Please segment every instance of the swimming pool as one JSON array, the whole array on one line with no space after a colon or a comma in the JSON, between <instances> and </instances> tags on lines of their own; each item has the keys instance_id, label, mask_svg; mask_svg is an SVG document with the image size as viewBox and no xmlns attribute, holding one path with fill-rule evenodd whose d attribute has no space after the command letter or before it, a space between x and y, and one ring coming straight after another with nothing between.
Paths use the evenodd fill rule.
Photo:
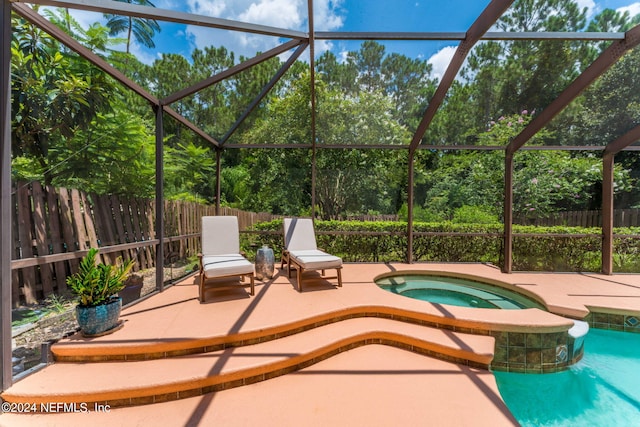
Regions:
<instances>
[{"instance_id":1,"label":"swimming pool","mask_svg":"<svg viewBox=\"0 0 640 427\"><path fill-rule=\"evenodd\" d=\"M441 304L446 304L467 307L501 309L513 309L534 308L545 309L543 305L532 299L517 292L497 286L470 280L458 278L423 274L388 276L375 281L379 287L393 293L420 300Z\"/></svg>"},{"instance_id":2,"label":"swimming pool","mask_svg":"<svg viewBox=\"0 0 640 427\"><path fill-rule=\"evenodd\" d=\"M494 372L499 389L504 401L522 426L556 426L560 427L587 426L640 426L640 334L595 329L591 329L586 337L584 356L582 360L563 372L542 374L525 374L501 372Z\"/></svg>"}]
</instances>

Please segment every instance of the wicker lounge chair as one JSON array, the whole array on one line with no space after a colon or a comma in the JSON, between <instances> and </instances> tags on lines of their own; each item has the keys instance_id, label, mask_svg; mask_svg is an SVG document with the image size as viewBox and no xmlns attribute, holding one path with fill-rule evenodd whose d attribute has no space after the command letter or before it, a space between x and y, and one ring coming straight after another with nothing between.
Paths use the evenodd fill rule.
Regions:
<instances>
[{"instance_id":1,"label":"wicker lounge chair","mask_svg":"<svg viewBox=\"0 0 640 427\"><path fill-rule=\"evenodd\" d=\"M320 270L324 279L337 279L339 288L342 286L341 270L342 268L342 259L338 257L328 254L317 247L314 228L312 219L308 218L284 218L284 236L285 248L282 253L281 268L283 268L286 263L288 271L288 276L290 279L292 267L297 270L298 291L302 292L304 272L310 270ZM326 277L324 271L328 269L336 269L337 275L334 277Z\"/></svg>"},{"instance_id":2,"label":"wicker lounge chair","mask_svg":"<svg viewBox=\"0 0 640 427\"><path fill-rule=\"evenodd\" d=\"M250 294L254 296L254 265L248 261L240 251L239 244L239 229L237 217L233 216L203 216L202 221L202 253L198 254L200 267L199 276L199 301L204 303L205 295L205 284L208 279L230 278L239 276L243 281L245 275L250 277Z\"/></svg>"}]
</instances>

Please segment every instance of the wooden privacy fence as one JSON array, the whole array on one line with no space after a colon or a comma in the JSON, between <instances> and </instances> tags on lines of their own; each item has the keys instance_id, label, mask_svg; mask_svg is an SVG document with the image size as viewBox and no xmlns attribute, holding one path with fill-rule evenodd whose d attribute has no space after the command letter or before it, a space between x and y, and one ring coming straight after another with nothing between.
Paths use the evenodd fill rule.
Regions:
<instances>
[{"instance_id":1,"label":"wooden privacy fence","mask_svg":"<svg viewBox=\"0 0 640 427\"><path fill-rule=\"evenodd\" d=\"M542 217L515 218L513 223L524 225L549 226L565 226L588 227L601 227L602 223L602 213L599 209L589 211L573 211L561 212ZM614 227L636 227L640 226L640 209L616 209L614 212Z\"/></svg>"},{"instance_id":2,"label":"wooden privacy fence","mask_svg":"<svg viewBox=\"0 0 640 427\"><path fill-rule=\"evenodd\" d=\"M134 271L155 268L155 250L158 240L155 231L155 199L132 198L121 196L88 194L77 189L55 188L35 182L27 183L21 182L16 184L12 196L12 301L16 306L22 303L34 303L53 293L62 293L66 291L66 277L77 270L79 260L91 246L100 248L101 259L107 263L115 263L119 257L136 260ZM215 207L181 201L164 201L165 248L165 265L194 256L200 249L201 216L215 215ZM600 226L601 220L600 211L560 213L546 218L526 219L516 223L539 225ZM240 230L245 230L258 222L270 221L278 217L265 213L254 213L223 207L219 215L234 215L238 217ZM615 227L640 226L640 209L615 210ZM388 220L392 218L366 217L359 220Z\"/></svg>"},{"instance_id":3,"label":"wooden privacy fence","mask_svg":"<svg viewBox=\"0 0 640 427\"><path fill-rule=\"evenodd\" d=\"M155 246L158 242L155 232L155 200L111 195L88 194L76 189L57 188L42 185L37 182L15 184L12 194L12 304L34 303L53 293L62 293L66 291L66 277L77 270L79 260L90 247L99 247L102 261L114 264L118 257L135 260L134 272L155 267ZM201 215L215 215L215 207L180 201L164 201L165 247L165 264L194 255L200 250ZM240 229L244 230L259 221L267 221L273 218L270 214L258 214L222 207L220 215L238 215Z\"/></svg>"}]
</instances>

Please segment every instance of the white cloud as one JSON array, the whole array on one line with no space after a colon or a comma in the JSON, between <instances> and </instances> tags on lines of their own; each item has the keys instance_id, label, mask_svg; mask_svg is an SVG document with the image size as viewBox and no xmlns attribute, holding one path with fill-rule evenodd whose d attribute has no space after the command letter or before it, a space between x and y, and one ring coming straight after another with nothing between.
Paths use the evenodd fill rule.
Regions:
<instances>
[{"instance_id":1,"label":"white cloud","mask_svg":"<svg viewBox=\"0 0 640 427\"><path fill-rule=\"evenodd\" d=\"M347 62L349 54L349 51L345 50L341 50L338 56L339 60L339 62L344 64L345 63Z\"/></svg>"},{"instance_id":2,"label":"white cloud","mask_svg":"<svg viewBox=\"0 0 640 427\"><path fill-rule=\"evenodd\" d=\"M640 2L637 2L618 9L616 10L621 13L628 12L629 12L629 16L633 18L634 17L639 14L640 14Z\"/></svg>"},{"instance_id":3,"label":"white cloud","mask_svg":"<svg viewBox=\"0 0 640 427\"><path fill-rule=\"evenodd\" d=\"M248 23L268 26L290 30L308 32L308 10L307 1L301 0L187 0L186 4L190 12ZM186 31L195 46L201 49L208 45L223 46L239 55L253 56L259 51L267 51L283 42L277 38L230 31L220 32L216 31L214 38L212 30L206 28L194 26L188 26ZM318 31L334 30L343 26L344 20L340 8L343 0L317 0L314 4L314 28ZM329 47L331 43L317 43L316 48L316 54L320 54Z\"/></svg>"},{"instance_id":4,"label":"white cloud","mask_svg":"<svg viewBox=\"0 0 640 427\"><path fill-rule=\"evenodd\" d=\"M160 9L180 11L242 22L305 32L309 31L307 0L157 0L153 3ZM186 25L183 35L191 48L203 49L208 46L225 47L230 51L234 52L237 58L241 55L252 58L258 51L263 52L281 44L283 40L276 37L265 36L233 31L221 30L193 25ZM342 7L345 0L314 0L314 30L319 31L329 31L341 28L344 24L344 11ZM95 22L107 23L101 13L72 10L72 14L85 29ZM144 54L144 49L135 47L135 40L131 47L133 53L146 62L154 60L152 54ZM315 54L320 55L325 51L332 48L333 44L328 41L316 41Z\"/></svg>"},{"instance_id":5,"label":"white cloud","mask_svg":"<svg viewBox=\"0 0 640 427\"><path fill-rule=\"evenodd\" d=\"M433 69L433 76L440 80L443 76L452 58L455 53L457 48L453 46L448 46L443 48L429 58L428 63L432 65Z\"/></svg>"},{"instance_id":6,"label":"white cloud","mask_svg":"<svg viewBox=\"0 0 640 427\"><path fill-rule=\"evenodd\" d=\"M341 14L342 10L341 11L342 0L316 0L314 3L314 26L316 31L326 31L335 30L342 27L344 24L344 18Z\"/></svg>"},{"instance_id":7,"label":"white cloud","mask_svg":"<svg viewBox=\"0 0 640 427\"><path fill-rule=\"evenodd\" d=\"M583 10L583 8L587 7L587 18L591 18L596 12L597 11L597 7L594 1L595 0L576 0L576 2L579 8L579 10Z\"/></svg>"},{"instance_id":8,"label":"white cloud","mask_svg":"<svg viewBox=\"0 0 640 427\"><path fill-rule=\"evenodd\" d=\"M303 3L299 0L295 1L287 0L262 0L258 3L253 3L237 17L243 22L249 22L289 29L293 29L300 28L304 20L302 14L302 7Z\"/></svg>"},{"instance_id":9,"label":"white cloud","mask_svg":"<svg viewBox=\"0 0 640 427\"><path fill-rule=\"evenodd\" d=\"M223 0L187 0L186 2L189 12L202 15L216 17L222 17L220 16L226 9L226 2Z\"/></svg>"},{"instance_id":10,"label":"white cloud","mask_svg":"<svg viewBox=\"0 0 640 427\"><path fill-rule=\"evenodd\" d=\"M334 44L332 41L326 40L316 40L314 50L315 56L319 56L326 51L330 51L334 48Z\"/></svg>"}]
</instances>

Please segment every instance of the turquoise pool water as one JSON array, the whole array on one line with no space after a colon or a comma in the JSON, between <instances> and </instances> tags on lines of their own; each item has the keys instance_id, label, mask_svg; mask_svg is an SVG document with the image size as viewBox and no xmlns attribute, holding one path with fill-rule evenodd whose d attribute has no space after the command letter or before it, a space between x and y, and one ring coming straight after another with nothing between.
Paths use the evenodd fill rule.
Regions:
<instances>
[{"instance_id":1,"label":"turquoise pool water","mask_svg":"<svg viewBox=\"0 0 640 427\"><path fill-rule=\"evenodd\" d=\"M566 427L596 426L601 427L640 426L640 334L591 329L585 339L585 350L583 359L567 371L547 374L522 374L502 372L494 372L501 395L509 408L522 426L543 426Z\"/></svg>"},{"instance_id":2,"label":"turquoise pool water","mask_svg":"<svg viewBox=\"0 0 640 427\"><path fill-rule=\"evenodd\" d=\"M537 308L544 309L542 305L524 295L493 285L462 279L450 277L425 275L404 275L388 277L375 281L382 289L404 296L434 303L479 308L508 309Z\"/></svg>"}]
</instances>

